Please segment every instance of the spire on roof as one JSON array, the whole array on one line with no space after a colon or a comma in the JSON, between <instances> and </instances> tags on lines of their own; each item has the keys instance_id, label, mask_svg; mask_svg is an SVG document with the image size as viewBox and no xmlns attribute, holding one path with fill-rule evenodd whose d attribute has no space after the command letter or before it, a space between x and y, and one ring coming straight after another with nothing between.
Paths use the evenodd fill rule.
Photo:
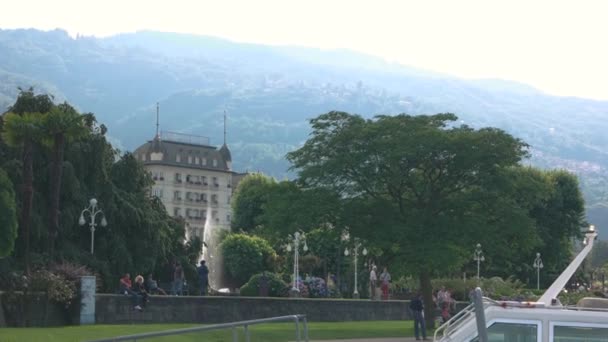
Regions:
<instances>
[{"instance_id":1,"label":"spire on roof","mask_svg":"<svg viewBox=\"0 0 608 342\"><path fill-rule=\"evenodd\" d=\"M159 104L157 101L156 108L156 131L155 140L160 140L159 123Z\"/></svg>"},{"instance_id":2,"label":"spire on roof","mask_svg":"<svg viewBox=\"0 0 608 342\"><path fill-rule=\"evenodd\" d=\"M224 110L224 134L223 145L226 145L226 110Z\"/></svg>"}]
</instances>

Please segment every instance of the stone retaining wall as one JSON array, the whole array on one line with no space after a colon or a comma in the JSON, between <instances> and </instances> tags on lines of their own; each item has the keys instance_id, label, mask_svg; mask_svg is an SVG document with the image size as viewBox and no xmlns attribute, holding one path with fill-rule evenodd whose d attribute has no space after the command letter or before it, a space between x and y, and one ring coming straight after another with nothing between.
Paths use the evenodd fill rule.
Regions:
<instances>
[{"instance_id":1,"label":"stone retaining wall","mask_svg":"<svg viewBox=\"0 0 608 342\"><path fill-rule=\"evenodd\" d=\"M117 295L98 294L96 300L96 323L101 324L128 323L140 322L151 323L221 323L294 314L306 314L309 321L353 321L376 320L405 320L410 319L408 307L409 301L384 301L323 299L266 298L254 297L224 297L154 296L143 312L133 310L129 297Z\"/></svg>"}]
</instances>

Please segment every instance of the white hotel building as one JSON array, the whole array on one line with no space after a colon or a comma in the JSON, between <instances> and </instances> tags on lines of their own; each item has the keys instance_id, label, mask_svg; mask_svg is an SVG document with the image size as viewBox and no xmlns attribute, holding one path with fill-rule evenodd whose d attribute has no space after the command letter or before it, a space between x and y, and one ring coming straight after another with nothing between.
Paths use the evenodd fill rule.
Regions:
<instances>
[{"instance_id":1,"label":"white hotel building","mask_svg":"<svg viewBox=\"0 0 608 342\"><path fill-rule=\"evenodd\" d=\"M230 205L232 194L239 180L246 174L233 173L232 166L231 154L225 142L219 149L209 144L209 139L205 137L169 132L165 132L134 150L135 157L144 164L145 169L150 172L155 182L151 193L160 198L171 216L184 218L187 224L187 236L197 235L203 240L205 227L213 226L219 228L230 229L231 213Z\"/></svg>"}]
</instances>

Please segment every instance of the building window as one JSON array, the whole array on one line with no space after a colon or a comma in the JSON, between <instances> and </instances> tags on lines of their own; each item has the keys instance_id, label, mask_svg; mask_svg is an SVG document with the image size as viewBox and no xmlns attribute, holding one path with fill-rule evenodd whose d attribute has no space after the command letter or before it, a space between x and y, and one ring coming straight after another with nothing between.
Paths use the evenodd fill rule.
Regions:
<instances>
[{"instance_id":1,"label":"building window","mask_svg":"<svg viewBox=\"0 0 608 342\"><path fill-rule=\"evenodd\" d=\"M207 159L206 158L202 158L202 165L205 166L207 165Z\"/></svg>"},{"instance_id":2,"label":"building window","mask_svg":"<svg viewBox=\"0 0 608 342\"><path fill-rule=\"evenodd\" d=\"M179 162L177 163L181 162L181 156L182 155L178 154L176 156L176 162Z\"/></svg>"},{"instance_id":3,"label":"building window","mask_svg":"<svg viewBox=\"0 0 608 342\"><path fill-rule=\"evenodd\" d=\"M205 203L207 203L207 195L206 193L202 193L200 199L201 197L201 201Z\"/></svg>"},{"instance_id":4,"label":"building window","mask_svg":"<svg viewBox=\"0 0 608 342\"><path fill-rule=\"evenodd\" d=\"M174 210L174 215L172 216L177 217L181 217L181 208L177 207L175 207Z\"/></svg>"},{"instance_id":5,"label":"building window","mask_svg":"<svg viewBox=\"0 0 608 342\"><path fill-rule=\"evenodd\" d=\"M214 193L211 197L212 202L213 204L217 204L218 202L218 196L215 194Z\"/></svg>"},{"instance_id":6,"label":"building window","mask_svg":"<svg viewBox=\"0 0 608 342\"><path fill-rule=\"evenodd\" d=\"M198 165L200 161L199 157L195 157L195 164Z\"/></svg>"},{"instance_id":7,"label":"building window","mask_svg":"<svg viewBox=\"0 0 608 342\"><path fill-rule=\"evenodd\" d=\"M219 187L219 183L217 177L213 177L213 186L218 187Z\"/></svg>"},{"instance_id":8,"label":"building window","mask_svg":"<svg viewBox=\"0 0 608 342\"><path fill-rule=\"evenodd\" d=\"M181 192L179 191L174 191L174 200L181 200Z\"/></svg>"},{"instance_id":9,"label":"building window","mask_svg":"<svg viewBox=\"0 0 608 342\"><path fill-rule=\"evenodd\" d=\"M231 215L229 214L226 215L226 220L228 223L231 222Z\"/></svg>"},{"instance_id":10,"label":"building window","mask_svg":"<svg viewBox=\"0 0 608 342\"><path fill-rule=\"evenodd\" d=\"M159 198L163 198L162 197L163 192L162 189L158 188L154 188L152 192L152 195Z\"/></svg>"},{"instance_id":11,"label":"building window","mask_svg":"<svg viewBox=\"0 0 608 342\"><path fill-rule=\"evenodd\" d=\"M164 172L160 171L159 174L159 180L164 181Z\"/></svg>"},{"instance_id":12,"label":"building window","mask_svg":"<svg viewBox=\"0 0 608 342\"><path fill-rule=\"evenodd\" d=\"M192 164L192 156L188 156L188 163L191 164Z\"/></svg>"},{"instance_id":13,"label":"building window","mask_svg":"<svg viewBox=\"0 0 608 342\"><path fill-rule=\"evenodd\" d=\"M146 161L146 154L145 153L141 155L141 159L142 161Z\"/></svg>"},{"instance_id":14,"label":"building window","mask_svg":"<svg viewBox=\"0 0 608 342\"><path fill-rule=\"evenodd\" d=\"M213 159L213 167L217 167L217 163L218 165L217 160L217 159Z\"/></svg>"},{"instance_id":15,"label":"building window","mask_svg":"<svg viewBox=\"0 0 608 342\"><path fill-rule=\"evenodd\" d=\"M179 173L175 173L175 180L177 183L181 183L182 181L181 174Z\"/></svg>"},{"instance_id":16,"label":"building window","mask_svg":"<svg viewBox=\"0 0 608 342\"><path fill-rule=\"evenodd\" d=\"M207 186L208 185L207 178L206 176L202 176L202 181L204 186Z\"/></svg>"},{"instance_id":17,"label":"building window","mask_svg":"<svg viewBox=\"0 0 608 342\"><path fill-rule=\"evenodd\" d=\"M206 211L205 209L201 209L200 212L201 217L204 221L206 218Z\"/></svg>"},{"instance_id":18,"label":"building window","mask_svg":"<svg viewBox=\"0 0 608 342\"><path fill-rule=\"evenodd\" d=\"M231 195L228 195L227 198L226 204L230 204L231 200Z\"/></svg>"}]
</instances>

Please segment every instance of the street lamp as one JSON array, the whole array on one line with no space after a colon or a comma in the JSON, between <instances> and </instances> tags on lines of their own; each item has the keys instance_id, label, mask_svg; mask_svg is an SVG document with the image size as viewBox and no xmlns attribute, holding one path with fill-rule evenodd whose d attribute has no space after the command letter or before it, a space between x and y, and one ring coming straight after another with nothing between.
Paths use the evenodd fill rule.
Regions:
<instances>
[{"instance_id":1,"label":"street lamp","mask_svg":"<svg viewBox=\"0 0 608 342\"><path fill-rule=\"evenodd\" d=\"M291 242L287 244L286 248L288 252L294 251L294 261L293 286L291 290L294 296L299 293L299 289L297 285L297 281L299 274L299 247L301 242L303 242L303 251L306 252L308 251L308 247L306 242L305 233L295 232L293 236L290 234L288 237Z\"/></svg>"},{"instance_id":2,"label":"street lamp","mask_svg":"<svg viewBox=\"0 0 608 342\"><path fill-rule=\"evenodd\" d=\"M480 262L486 261L482 251L481 244L477 243L476 248L474 254L474 259L477 263L477 279L479 283L480 277Z\"/></svg>"},{"instance_id":3,"label":"street lamp","mask_svg":"<svg viewBox=\"0 0 608 342\"><path fill-rule=\"evenodd\" d=\"M102 218L100 223L102 227L107 227L107 222L105 216L102 210L97 207L97 200L93 197L89 202L89 206L82 211L78 222L81 227L86 224L85 215L86 213L90 219L91 242L91 254L95 253L94 252L94 236L95 228L97 224L95 220L97 214L101 214Z\"/></svg>"},{"instance_id":4,"label":"street lamp","mask_svg":"<svg viewBox=\"0 0 608 342\"><path fill-rule=\"evenodd\" d=\"M536 268L537 272L537 290L541 289L540 288L539 284L540 272L540 268L541 270L544 266L541 258L541 254L540 253L536 253L536 257L534 261L533 267Z\"/></svg>"},{"instance_id":5,"label":"street lamp","mask_svg":"<svg viewBox=\"0 0 608 342\"><path fill-rule=\"evenodd\" d=\"M358 251L361 247L361 243L355 240L355 244L353 249L354 265L354 287L353 298L359 298L358 285ZM344 256L349 256L350 253L348 248L346 248L344 252ZM362 251L362 255L366 256L368 252L366 248L364 247Z\"/></svg>"}]
</instances>

